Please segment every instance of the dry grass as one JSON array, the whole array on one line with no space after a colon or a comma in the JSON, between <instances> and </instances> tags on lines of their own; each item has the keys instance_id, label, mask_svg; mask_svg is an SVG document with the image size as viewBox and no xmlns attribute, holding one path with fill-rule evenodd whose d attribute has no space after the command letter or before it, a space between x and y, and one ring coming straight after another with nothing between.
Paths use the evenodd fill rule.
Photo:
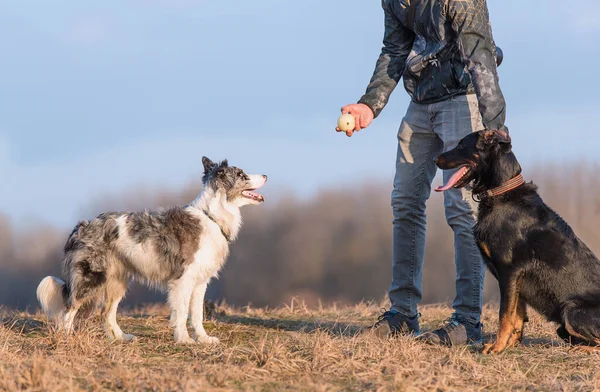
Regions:
<instances>
[{"instance_id":1,"label":"dry grass","mask_svg":"<svg viewBox=\"0 0 600 392\"><path fill-rule=\"evenodd\" d=\"M294 302L292 306L271 310L218 308L212 321L205 322L207 330L221 339L221 346L178 346L173 344L167 310L161 306L153 306L120 314L119 321L125 332L137 334L138 341L130 344L110 343L105 339L97 317L69 338L54 332L39 315L5 312L0 323L0 390L42 390L47 391L86 390L350 390L413 391L450 390L600 390L600 354L570 353L567 347L556 339L554 326L544 322L534 314L527 326L525 344L495 357L482 356L476 348L441 348L424 345L407 338L389 341L361 332L362 327L369 325L379 312L379 306L367 304L344 308L333 307L311 310ZM445 306L430 306L422 309L424 330L432 328L450 314ZM487 307L484 319L488 340L497 325L495 308Z\"/></svg>"}]
</instances>

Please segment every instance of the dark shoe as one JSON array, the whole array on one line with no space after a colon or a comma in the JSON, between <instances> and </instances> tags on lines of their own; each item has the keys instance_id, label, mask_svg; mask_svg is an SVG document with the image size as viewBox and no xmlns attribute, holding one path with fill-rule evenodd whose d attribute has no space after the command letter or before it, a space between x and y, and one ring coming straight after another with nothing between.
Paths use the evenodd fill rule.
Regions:
<instances>
[{"instance_id":1,"label":"dark shoe","mask_svg":"<svg viewBox=\"0 0 600 392\"><path fill-rule=\"evenodd\" d=\"M409 334L417 335L420 333L419 322L418 320L420 313L411 318L398 312L393 310L387 311L383 308L383 313L378 317L378 321L373 325L372 330L374 334L382 338L390 337L394 337L400 334L405 335L411 335Z\"/></svg>"},{"instance_id":2,"label":"dark shoe","mask_svg":"<svg viewBox=\"0 0 600 392\"><path fill-rule=\"evenodd\" d=\"M423 341L430 344L448 346L457 346L471 344L482 344L482 325L480 322L475 324L454 316L444 322L444 324L439 329L419 335L419 340Z\"/></svg>"}]
</instances>

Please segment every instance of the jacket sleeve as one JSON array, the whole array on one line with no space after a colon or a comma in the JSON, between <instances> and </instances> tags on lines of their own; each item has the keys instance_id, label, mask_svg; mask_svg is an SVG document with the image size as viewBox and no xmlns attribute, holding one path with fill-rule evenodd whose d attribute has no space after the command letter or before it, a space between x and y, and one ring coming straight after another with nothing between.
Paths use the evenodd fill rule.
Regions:
<instances>
[{"instance_id":1,"label":"jacket sleeve","mask_svg":"<svg viewBox=\"0 0 600 392\"><path fill-rule=\"evenodd\" d=\"M452 23L453 29L457 35L461 53L469 71L473 85L479 101L479 107L485 129L496 130L507 130L505 126L506 103L499 85L496 61L496 47L493 39L486 0L449 0L448 16Z\"/></svg>"},{"instance_id":2,"label":"jacket sleeve","mask_svg":"<svg viewBox=\"0 0 600 392\"><path fill-rule=\"evenodd\" d=\"M384 10L385 18L385 31L383 41L383 47L379 57L372 77L364 95L360 99L357 103L363 103L370 107L376 117L380 114L381 110L385 107L393 90L394 90L404 71L406 60L411 50L414 39L414 33L404 27L392 11L386 0L382 0L382 6Z\"/></svg>"}]
</instances>

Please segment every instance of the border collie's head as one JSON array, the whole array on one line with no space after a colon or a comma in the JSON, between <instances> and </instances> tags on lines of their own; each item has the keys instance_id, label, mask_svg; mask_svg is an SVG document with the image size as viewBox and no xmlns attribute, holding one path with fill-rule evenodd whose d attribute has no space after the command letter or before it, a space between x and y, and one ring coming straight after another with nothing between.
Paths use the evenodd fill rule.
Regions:
<instances>
[{"instance_id":1,"label":"border collie's head","mask_svg":"<svg viewBox=\"0 0 600 392\"><path fill-rule=\"evenodd\" d=\"M229 166L227 160L217 163L214 162L207 157L203 157L202 160L204 168L203 183L204 187L210 189L216 193L225 195L227 202L235 205L239 207L246 205L257 205L264 202L264 196L253 191L260 188L266 183L267 175L251 174L247 174L242 170L234 166Z\"/></svg>"}]
</instances>

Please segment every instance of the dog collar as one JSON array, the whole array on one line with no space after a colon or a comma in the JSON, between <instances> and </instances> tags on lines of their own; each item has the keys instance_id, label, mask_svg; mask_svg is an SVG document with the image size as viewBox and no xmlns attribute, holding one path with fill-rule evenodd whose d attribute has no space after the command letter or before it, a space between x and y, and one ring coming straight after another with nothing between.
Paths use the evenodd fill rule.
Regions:
<instances>
[{"instance_id":1,"label":"dog collar","mask_svg":"<svg viewBox=\"0 0 600 392\"><path fill-rule=\"evenodd\" d=\"M225 231L221 225L219 223L212 215L207 209L203 210L203 213L220 228L220 230L223 236L227 241L229 243L231 243L231 236L227 233Z\"/></svg>"},{"instance_id":2,"label":"dog collar","mask_svg":"<svg viewBox=\"0 0 600 392\"><path fill-rule=\"evenodd\" d=\"M472 196L476 202L480 202L481 200L501 195L514 189L525 183L525 181L521 173L498 187L479 193L473 193Z\"/></svg>"}]
</instances>

